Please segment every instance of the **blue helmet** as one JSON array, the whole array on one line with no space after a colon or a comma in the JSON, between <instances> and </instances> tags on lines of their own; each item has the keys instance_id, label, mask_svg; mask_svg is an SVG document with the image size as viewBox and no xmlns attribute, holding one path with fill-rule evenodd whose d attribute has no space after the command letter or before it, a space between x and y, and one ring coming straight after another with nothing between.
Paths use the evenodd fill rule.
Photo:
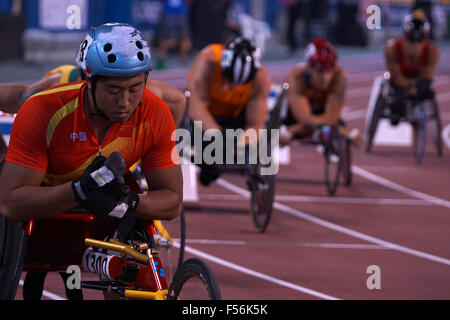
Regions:
<instances>
[{"instance_id":1,"label":"blue helmet","mask_svg":"<svg viewBox=\"0 0 450 320\"><path fill-rule=\"evenodd\" d=\"M150 49L142 34L138 30L127 24L123 23L107 23L96 27L92 27L81 44L78 53L76 61L78 66L82 69L88 79L96 75L112 77L121 77L134 76L151 71L151 58Z\"/></svg>"}]
</instances>

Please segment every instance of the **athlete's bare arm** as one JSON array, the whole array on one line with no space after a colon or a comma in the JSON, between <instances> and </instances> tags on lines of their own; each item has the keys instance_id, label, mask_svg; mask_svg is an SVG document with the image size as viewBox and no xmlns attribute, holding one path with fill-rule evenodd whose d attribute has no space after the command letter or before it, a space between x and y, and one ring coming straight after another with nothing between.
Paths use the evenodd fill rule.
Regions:
<instances>
[{"instance_id":1,"label":"athlete's bare arm","mask_svg":"<svg viewBox=\"0 0 450 320\"><path fill-rule=\"evenodd\" d=\"M23 84L9 83L0 85L0 110L7 113L17 113L20 106L19 102L21 94L28 86Z\"/></svg>"},{"instance_id":2,"label":"athlete's bare arm","mask_svg":"<svg viewBox=\"0 0 450 320\"><path fill-rule=\"evenodd\" d=\"M178 128L183 119L185 111L186 105L186 99L183 93L171 86L163 82L149 79L147 82L147 88L164 101L168 106L172 113L176 125Z\"/></svg>"},{"instance_id":3,"label":"athlete's bare arm","mask_svg":"<svg viewBox=\"0 0 450 320\"><path fill-rule=\"evenodd\" d=\"M140 195L140 199L139 204L133 214L138 217L144 219L170 220L178 216L181 211L183 196L183 180L180 166L177 165L170 168L161 170L149 170L144 172L144 173L151 191L144 195Z\"/></svg>"},{"instance_id":4,"label":"athlete's bare arm","mask_svg":"<svg viewBox=\"0 0 450 320\"><path fill-rule=\"evenodd\" d=\"M430 43L429 51L429 55L428 59L424 68L419 76L420 79L432 79L434 76L435 71L437 63L439 59L440 53L438 47L432 43Z\"/></svg>"},{"instance_id":5,"label":"athlete's bare arm","mask_svg":"<svg viewBox=\"0 0 450 320\"><path fill-rule=\"evenodd\" d=\"M203 130L212 129L221 129L208 110L209 91L208 84L209 80L212 79L215 69L215 58L214 53L210 48L205 48L196 57L192 68L188 83L188 87L191 94L190 99L188 112L190 117L193 121L203 121Z\"/></svg>"},{"instance_id":6,"label":"athlete's bare arm","mask_svg":"<svg viewBox=\"0 0 450 320\"><path fill-rule=\"evenodd\" d=\"M0 85L0 110L7 113L17 113L20 107L23 103L27 99L32 95L38 92L60 84L61 73L56 73L50 76L44 77L37 82L30 85L18 84L10 83L12 84L4 84Z\"/></svg>"},{"instance_id":7,"label":"athlete's bare arm","mask_svg":"<svg viewBox=\"0 0 450 320\"><path fill-rule=\"evenodd\" d=\"M290 111L298 123L303 124L309 124L318 125L325 124L332 125L338 122L345 100L347 84L347 76L344 70L337 66L336 70L337 74L332 82L325 106L324 114L316 115L312 113L310 104L305 94L307 90L304 78L305 66L298 66L291 71L287 78L289 85L288 95Z\"/></svg>"},{"instance_id":8,"label":"athlete's bare arm","mask_svg":"<svg viewBox=\"0 0 450 320\"><path fill-rule=\"evenodd\" d=\"M267 99L270 91L271 79L270 74L264 66L261 67L256 76L252 88L249 99L246 106L246 129L252 129L259 130L264 128L265 122L267 115Z\"/></svg>"},{"instance_id":9,"label":"athlete's bare arm","mask_svg":"<svg viewBox=\"0 0 450 320\"><path fill-rule=\"evenodd\" d=\"M401 68L396 59L396 55L395 42L393 41L389 41L386 46L385 51L385 57L387 70L390 72L391 81L395 86L406 89L410 88L412 84L412 79L405 77L402 72Z\"/></svg>"},{"instance_id":10,"label":"athlete's bare arm","mask_svg":"<svg viewBox=\"0 0 450 320\"><path fill-rule=\"evenodd\" d=\"M334 125L339 121L343 107L345 102L347 86L348 81L348 77L345 71L339 67L337 67L337 74L331 85L330 92L328 95L327 100L325 104L325 112L321 115L314 116L316 123L321 123L329 125Z\"/></svg>"},{"instance_id":11,"label":"athlete's bare arm","mask_svg":"<svg viewBox=\"0 0 450 320\"><path fill-rule=\"evenodd\" d=\"M0 210L3 216L12 221L21 221L46 218L71 210L79 205L74 196L70 182L58 186L44 187L40 186L44 173L12 163L5 162L0 178ZM145 175L152 187L152 191L144 195L140 195L139 205L133 214L144 219L154 219L169 220L177 216L181 212L182 194L182 178L180 166L175 166L171 168L162 170L146 171Z\"/></svg>"},{"instance_id":12,"label":"athlete's bare arm","mask_svg":"<svg viewBox=\"0 0 450 320\"><path fill-rule=\"evenodd\" d=\"M43 90L59 85L61 80L61 72L57 72L48 76L45 76L38 81L32 84L27 87L24 93L24 98L27 99L32 95ZM23 100L22 103L24 102Z\"/></svg>"},{"instance_id":13,"label":"athlete's bare arm","mask_svg":"<svg viewBox=\"0 0 450 320\"><path fill-rule=\"evenodd\" d=\"M42 187L40 185L45 173L9 162L5 162L0 177L0 211L6 218L15 221L20 221L45 218L53 216L59 213L65 212L77 206L78 204L74 197L70 183L49 187Z\"/></svg>"},{"instance_id":14,"label":"athlete's bare arm","mask_svg":"<svg viewBox=\"0 0 450 320\"><path fill-rule=\"evenodd\" d=\"M304 66L297 66L290 72L286 80L289 85L288 96L290 112L297 122L301 124L308 123L315 123L314 121L315 119L311 111L311 107L309 102L306 96L306 85L304 79Z\"/></svg>"}]
</instances>

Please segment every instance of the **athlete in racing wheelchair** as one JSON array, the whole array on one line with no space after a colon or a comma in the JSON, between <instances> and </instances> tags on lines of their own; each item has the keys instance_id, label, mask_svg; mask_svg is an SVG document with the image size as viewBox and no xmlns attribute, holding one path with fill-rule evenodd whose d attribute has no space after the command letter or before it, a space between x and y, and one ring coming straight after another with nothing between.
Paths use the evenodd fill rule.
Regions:
<instances>
[{"instance_id":1,"label":"athlete in racing wheelchair","mask_svg":"<svg viewBox=\"0 0 450 320\"><path fill-rule=\"evenodd\" d=\"M366 121L366 151L370 153L380 117L381 118L389 118L391 125L397 126L401 120L410 122L414 127L416 149L424 149L424 144L419 141L425 139L426 125L426 119L434 124L438 154L442 155L442 144L440 134L441 126L438 107L435 98L434 92L431 86L439 56L439 48L427 39L430 27L424 14L421 10L417 10L406 16L403 23L403 38L390 40L387 44L385 52L387 71L384 75L384 79L378 78L370 99ZM423 105L425 101L428 108Z\"/></svg>"}]
</instances>

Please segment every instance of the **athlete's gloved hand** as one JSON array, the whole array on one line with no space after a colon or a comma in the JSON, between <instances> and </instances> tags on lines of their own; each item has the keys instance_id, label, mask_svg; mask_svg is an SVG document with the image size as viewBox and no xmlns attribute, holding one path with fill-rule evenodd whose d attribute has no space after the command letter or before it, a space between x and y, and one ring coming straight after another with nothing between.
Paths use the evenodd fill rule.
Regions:
<instances>
[{"instance_id":1,"label":"athlete's gloved hand","mask_svg":"<svg viewBox=\"0 0 450 320\"><path fill-rule=\"evenodd\" d=\"M85 170L82 176L79 180L74 180L72 183L72 189L74 193L76 199L82 206L86 202L90 193L98 188L98 184L91 175L94 172L100 169L104 165L106 158L103 156L97 156Z\"/></svg>"},{"instance_id":2,"label":"athlete's gloved hand","mask_svg":"<svg viewBox=\"0 0 450 320\"><path fill-rule=\"evenodd\" d=\"M112 216L122 218L125 214L133 211L137 206L139 199L136 193L130 191L123 178L123 174L125 170L125 162L122 156L118 152L114 152L108 159L102 156L97 156L89 166L88 166L80 179L72 182L72 187L76 200L86 209L93 213L97 218L104 219L108 216Z\"/></svg>"},{"instance_id":3,"label":"athlete's gloved hand","mask_svg":"<svg viewBox=\"0 0 450 320\"><path fill-rule=\"evenodd\" d=\"M420 100L432 99L434 96L434 92L432 88L431 87L431 83L432 83L431 79L417 79L415 82L415 86L417 89L417 98Z\"/></svg>"}]
</instances>

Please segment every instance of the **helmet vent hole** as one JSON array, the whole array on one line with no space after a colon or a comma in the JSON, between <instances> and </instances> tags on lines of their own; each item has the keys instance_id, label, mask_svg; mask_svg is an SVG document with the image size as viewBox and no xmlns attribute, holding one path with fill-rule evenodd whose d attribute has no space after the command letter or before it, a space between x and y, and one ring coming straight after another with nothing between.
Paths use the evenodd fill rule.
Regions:
<instances>
[{"instance_id":1,"label":"helmet vent hole","mask_svg":"<svg viewBox=\"0 0 450 320\"><path fill-rule=\"evenodd\" d=\"M143 49L143 46L141 42L140 41L136 41L136 45L139 49Z\"/></svg>"},{"instance_id":2,"label":"helmet vent hole","mask_svg":"<svg viewBox=\"0 0 450 320\"><path fill-rule=\"evenodd\" d=\"M106 53L107 52L111 51L112 47L113 46L109 43L108 43L104 45L103 49Z\"/></svg>"},{"instance_id":3,"label":"helmet vent hole","mask_svg":"<svg viewBox=\"0 0 450 320\"><path fill-rule=\"evenodd\" d=\"M107 59L109 63L113 63L115 62L117 58L115 54L109 54L107 57Z\"/></svg>"},{"instance_id":4,"label":"helmet vent hole","mask_svg":"<svg viewBox=\"0 0 450 320\"><path fill-rule=\"evenodd\" d=\"M137 54L138 59L141 61L145 60L144 59L144 56L142 52L140 50Z\"/></svg>"}]
</instances>

